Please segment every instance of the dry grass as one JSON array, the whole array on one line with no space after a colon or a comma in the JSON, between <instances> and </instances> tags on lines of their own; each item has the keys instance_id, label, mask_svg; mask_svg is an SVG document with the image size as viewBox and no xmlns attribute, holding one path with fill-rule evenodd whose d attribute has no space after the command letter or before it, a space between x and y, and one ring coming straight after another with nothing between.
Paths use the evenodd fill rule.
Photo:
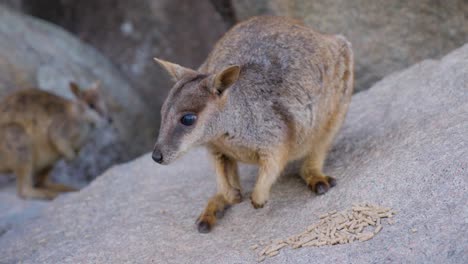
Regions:
<instances>
[{"instance_id":1,"label":"dry grass","mask_svg":"<svg viewBox=\"0 0 468 264\"><path fill-rule=\"evenodd\" d=\"M261 262L266 258L278 255L280 250L288 246L294 249L305 247L317 247L329 245L333 245L350 243L356 241L366 241L371 239L382 230L382 218L392 218L395 213L391 208L382 207L366 203L367 204L357 204L353 205L351 210L338 212L335 210L319 216L320 220L319 222L309 226L304 232L289 237L283 240L276 240L271 242L265 247L258 250L258 261ZM259 245L253 245L250 249L255 250L259 248ZM388 220L388 224L392 224L395 222Z\"/></svg>"}]
</instances>

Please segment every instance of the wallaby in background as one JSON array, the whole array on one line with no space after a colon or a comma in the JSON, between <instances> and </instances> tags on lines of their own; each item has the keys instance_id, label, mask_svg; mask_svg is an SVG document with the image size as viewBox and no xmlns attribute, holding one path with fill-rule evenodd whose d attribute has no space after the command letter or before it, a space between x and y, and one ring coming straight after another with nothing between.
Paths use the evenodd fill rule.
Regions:
<instances>
[{"instance_id":1,"label":"wallaby in background","mask_svg":"<svg viewBox=\"0 0 468 264\"><path fill-rule=\"evenodd\" d=\"M36 89L21 90L10 95L0 102L0 172L5 173L11 172L16 175L17 183L17 194L23 198L52 199L62 192L74 191L72 187L50 182L48 175L55 162L63 157L69 160L74 159L79 149L83 146L94 127L103 125L111 120L107 115L107 110L97 82L90 89L82 90L74 83L70 83L71 92L76 96L76 100L72 101L42 90Z\"/></svg>"},{"instance_id":2,"label":"wallaby in background","mask_svg":"<svg viewBox=\"0 0 468 264\"><path fill-rule=\"evenodd\" d=\"M296 20L279 17L256 17L236 25L218 42L204 63L196 70L188 69L173 63L156 59L170 74L175 82L162 108L162 119L160 131L152 156L155 161L161 164L168 164L195 145L206 145L211 155L216 167L218 193L210 199L204 211L197 220L199 232L209 232L227 206L241 202L241 189L236 162L259 164L259 174L251 198L253 208L262 208L268 199L271 187L288 163L297 160L303 160L301 176L309 187L318 194L323 194L336 184L335 179L322 173L324 161L332 141L346 114L353 90L353 69L354 61L350 43L343 36L319 34Z\"/></svg>"}]
</instances>

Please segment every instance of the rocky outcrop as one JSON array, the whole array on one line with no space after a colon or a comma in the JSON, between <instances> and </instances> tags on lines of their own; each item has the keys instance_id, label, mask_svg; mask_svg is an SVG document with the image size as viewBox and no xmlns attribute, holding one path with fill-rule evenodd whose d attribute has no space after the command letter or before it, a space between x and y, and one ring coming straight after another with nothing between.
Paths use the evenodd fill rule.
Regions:
<instances>
[{"instance_id":1,"label":"rocky outcrop","mask_svg":"<svg viewBox=\"0 0 468 264\"><path fill-rule=\"evenodd\" d=\"M344 0L320 0L316 1L300 0L287 0L259 1L237 0L232 2L238 19L242 20L254 15L267 14L291 16L304 20L307 25L327 33L339 33L345 35L353 44L356 62L356 91L369 88L376 81L391 73L428 58L437 58L462 45L468 41L468 3L464 0L453 0L441 2L426 0L413 2L401 0L397 1L373 0L348 1Z\"/></svg>"},{"instance_id":2,"label":"rocky outcrop","mask_svg":"<svg viewBox=\"0 0 468 264\"><path fill-rule=\"evenodd\" d=\"M369 202L390 207L397 211L395 225L387 226L372 240L344 245L281 251L279 255L266 261L268 263L307 263L317 259L325 263L466 263L466 246L468 242L467 215L468 185L467 143L468 119L468 44L438 61L425 61L387 77L370 89L354 96L345 124L328 159L325 172L337 178L339 184L323 196L314 196L298 176L291 175L282 177L274 187L270 200L264 209L254 210L248 200L231 208L210 234L198 234L194 222L209 196L215 192L216 185L212 167L203 150L194 150L170 166L159 166L153 162L148 154L133 162L118 166L108 171L79 193L61 197L42 212L39 219L8 231L0 237L0 263L252 263L256 257L250 246L262 240L287 237L300 231L316 221L321 213L348 208L355 202ZM240 170L246 198L254 185L256 168L244 165Z\"/></svg>"}]
</instances>

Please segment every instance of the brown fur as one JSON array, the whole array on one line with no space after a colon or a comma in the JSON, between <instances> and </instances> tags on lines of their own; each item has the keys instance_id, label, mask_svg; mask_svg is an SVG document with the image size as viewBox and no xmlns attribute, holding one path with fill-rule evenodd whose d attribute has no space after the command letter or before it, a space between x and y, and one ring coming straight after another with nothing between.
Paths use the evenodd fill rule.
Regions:
<instances>
[{"instance_id":1,"label":"brown fur","mask_svg":"<svg viewBox=\"0 0 468 264\"><path fill-rule=\"evenodd\" d=\"M237 169L237 162L259 164L259 174L251 198L253 208L262 208L268 199L271 187L289 162L304 159L300 174L310 188L318 194L323 194L336 184L335 178L324 175L322 171L327 152L345 116L352 95L354 75L353 65L354 61L350 43L342 36L321 34L292 19L277 17L256 17L239 24L226 33L198 70L188 69L173 63L157 60L169 73L176 82L162 109L162 125L152 157L159 163L168 164L193 146L204 145L209 149L215 164L219 192L210 199L204 211L197 220L200 233L209 231L216 222L217 216L227 207L241 201L241 190ZM193 125L181 125L181 118L188 114L197 118Z\"/></svg>"},{"instance_id":2,"label":"brown fur","mask_svg":"<svg viewBox=\"0 0 468 264\"><path fill-rule=\"evenodd\" d=\"M53 183L48 178L49 172L56 161L63 157L69 160L73 159L79 149L85 142L93 126L103 123L102 117L107 114L99 95L97 86L83 91L73 82L70 87L72 91L77 97L78 101L71 101L38 89L21 90L10 95L0 102L0 172L13 172L17 178L17 193L21 198L51 199L63 192L73 191L74 189L64 185Z\"/></svg>"}]
</instances>

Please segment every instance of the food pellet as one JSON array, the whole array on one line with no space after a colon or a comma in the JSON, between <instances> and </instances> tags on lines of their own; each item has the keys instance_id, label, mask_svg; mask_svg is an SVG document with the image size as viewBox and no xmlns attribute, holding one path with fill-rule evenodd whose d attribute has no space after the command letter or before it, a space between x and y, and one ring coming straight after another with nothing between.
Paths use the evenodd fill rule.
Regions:
<instances>
[{"instance_id":1,"label":"food pellet","mask_svg":"<svg viewBox=\"0 0 468 264\"><path fill-rule=\"evenodd\" d=\"M258 245L256 244L252 246L249 248L252 250L254 250L258 248Z\"/></svg>"},{"instance_id":2,"label":"food pellet","mask_svg":"<svg viewBox=\"0 0 468 264\"><path fill-rule=\"evenodd\" d=\"M304 247L318 247L332 245L351 243L355 241L365 242L371 239L383 229L381 218L386 218L386 223L391 224L395 224L391 218L396 214L391 208L382 207L367 203L362 204L353 204L351 210L338 212L334 210L328 213L319 215L319 222L308 226L305 231L288 237L287 239L270 241L258 254L257 262L262 262L265 258L277 256L283 248L289 247L294 249ZM250 248L254 250L258 249L258 245L254 245ZM412 232L416 232L416 229L411 229ZM261 246L266 244L260 243Z\"/></svg>"},{"instance_id":3,"label":"food pellet","mask_svg":"<svg viewBox=\"0 0 468 264\"><path fill-rule=\"evenodd\" d=\"M383 227L380 225L378 225L374 231L375 235L376 234L381 231Z\"/></svg>"},{"instance_id":4,"label":"food pellet","mask_svg":"<svg viewBox=\"0 0 468 264\"><path fill-rule=\"evenodd\" d=\"M360 240L358 241L364 242L362 241L366 241L372 238L373 236L374 238L374 233L367 232L365 233L359 234L357 238Z\"/></svg>"}]
</instances>

